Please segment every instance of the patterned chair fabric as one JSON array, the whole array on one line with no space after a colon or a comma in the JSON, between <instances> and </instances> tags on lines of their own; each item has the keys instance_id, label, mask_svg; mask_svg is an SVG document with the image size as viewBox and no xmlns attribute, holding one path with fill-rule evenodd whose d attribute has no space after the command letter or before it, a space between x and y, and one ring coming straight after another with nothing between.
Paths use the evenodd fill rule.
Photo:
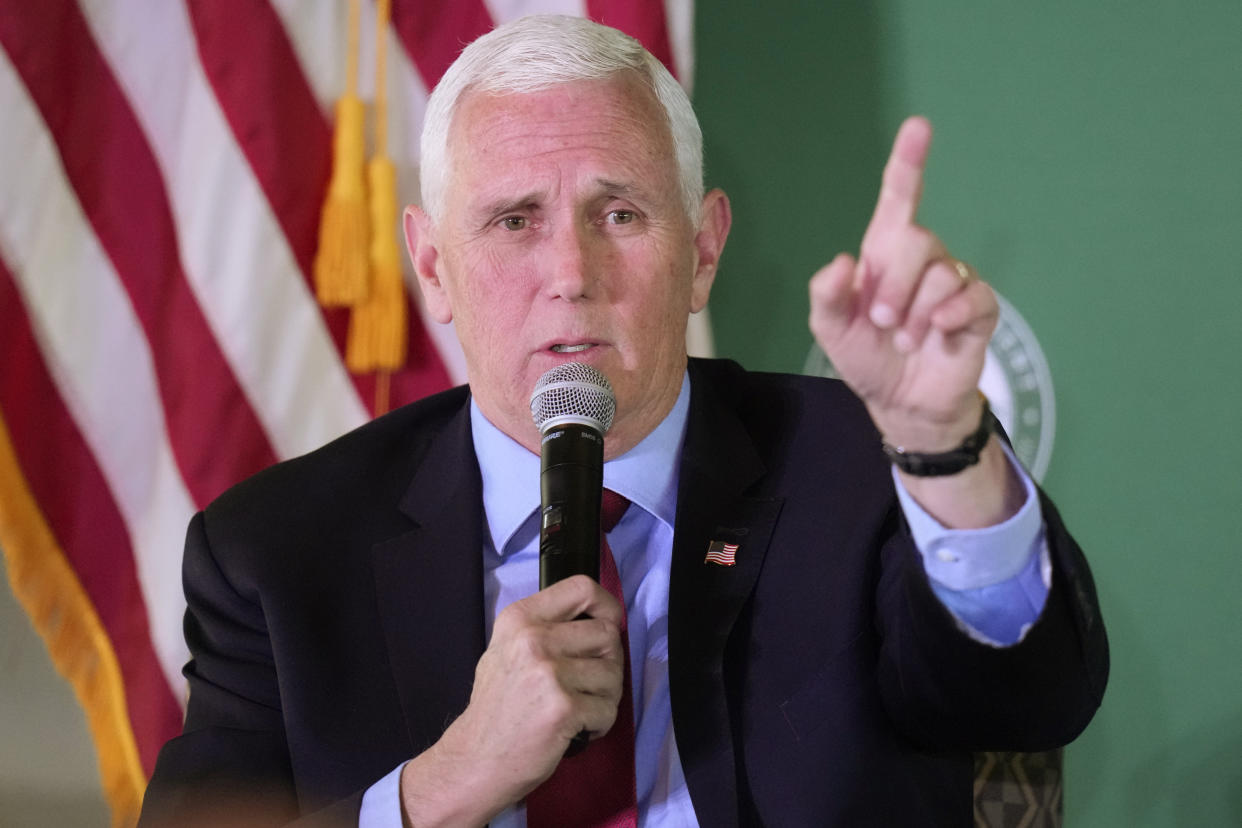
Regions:
<instances>
[{"instance_id":1,"label":"patterned chair fabric","mask_svg":"<svg viewBox=\"0 0 1242 828\"><path fill-rule=\"evenodd\" d=\"M975 759L974 806L974 824L976 828L1061 828L1063 823L1062 774L1063 750L1035 753L995 752L976 753Z\"/></svg>"}]
</instances>

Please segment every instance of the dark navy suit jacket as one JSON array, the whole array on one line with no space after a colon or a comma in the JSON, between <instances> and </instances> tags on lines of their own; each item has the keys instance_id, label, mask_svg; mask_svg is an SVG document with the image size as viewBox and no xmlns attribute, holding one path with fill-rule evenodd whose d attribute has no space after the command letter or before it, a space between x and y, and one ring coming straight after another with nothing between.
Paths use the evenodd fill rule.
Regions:
<instances>
[{"instance_id":1,"label":"dark navy suit jacket","mask_svg":"<svg viewBox=\"0 0 1242 828\"><path fill-rule=\"evenodd\" d=\"M970 825L973 749L1047 749L1073 740L1100 704L1108 670L1107 645L1090 572L1050 501L1042 503L1055 576L1044 611L1021 644L997 650L969 639L934 595L901 515L877 435L860 402L838 381L746 372L731 362L690 360L691 404L681 470L670 589L669 664L675 737L701 825ZM143 824L188 824L188 812L214 802L220 815L350 825L366 787L434 742L468 703L475 664L484 647L481 483L469 432L468 391L461 387L397 410L304 457L275 466L229 491L191 521L184 564L191 695L184 734L164 747L146 799ZM737 542L736 566L703 562L710 541Z\"/></svg>"}]
</instances>

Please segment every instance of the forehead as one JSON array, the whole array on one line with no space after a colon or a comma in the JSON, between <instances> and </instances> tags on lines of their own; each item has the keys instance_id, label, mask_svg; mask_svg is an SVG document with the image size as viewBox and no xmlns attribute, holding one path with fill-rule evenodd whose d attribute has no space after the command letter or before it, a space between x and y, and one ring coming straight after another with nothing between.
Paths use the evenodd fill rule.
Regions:
<instances>
[{"instance_id":1,"label":"forehead","mask_svg":"<svg viewBox=\"0 0 1242 828\"><path fill-rule=\"evenodd\" d=\"M675 164L672 136L665 113L651 88L632 73L625 73L609 79L561 83L536 92L496 94L477 90L467 91L461 98L450 125L450 144L451 182L473 188L511 176L520 177L549 166L567 162L612 167L611 174L666 177Z\"/></svg>"}]
</instances>

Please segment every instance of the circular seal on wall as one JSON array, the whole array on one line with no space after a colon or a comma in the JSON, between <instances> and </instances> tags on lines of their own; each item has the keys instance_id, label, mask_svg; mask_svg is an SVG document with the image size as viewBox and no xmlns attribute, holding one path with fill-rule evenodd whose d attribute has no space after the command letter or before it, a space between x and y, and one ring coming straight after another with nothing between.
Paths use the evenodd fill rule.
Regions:
<instances>
[{"instance_id":1,"label":"circular seal on wall","mask_svg":"<svg viewBox=\"0 0 1242 828\"><path fill-rule=\"evenodd\" d=\"M1036 481L1041 481L1050 463L1055 431L1055 399L1051 375L1044 355L1033 332L1024 319L1008 301L997 293L1000 310L997 327L989 344L979 385L1011 440L1015 453ZM837 378L835 369L820 347L813 343L803 369L806 374Z\"/></svg>"}]
</instances>

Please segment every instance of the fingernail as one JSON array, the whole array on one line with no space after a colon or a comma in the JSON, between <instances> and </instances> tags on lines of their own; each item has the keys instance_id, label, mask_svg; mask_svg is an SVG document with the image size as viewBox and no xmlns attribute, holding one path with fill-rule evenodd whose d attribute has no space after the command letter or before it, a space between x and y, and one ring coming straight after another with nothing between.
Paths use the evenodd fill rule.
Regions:
<instances>
[{"instance_id":1,"label":"fingernail","mask_svg":"<svg viewBox=\"0 0 1242 828\"><path fill-rule=\"evenodd\" d=\"M900 352L905 353L909 353L914 350L914 339L908 332L903 329L896 332L893 340L895 348Z\"/></svg>"},{"instance_id":2,"label":"fingernail","mask_svg":"<svg viewBox=\"0 0 1242 828\"><path fill-rule=\"evenodd\" d=\"M874 304L870 309L870 320L877 326L881 328L889 328L896 324L897 319L895 311L889 306L884 304Z\"/></svg>"}]
</instances>

